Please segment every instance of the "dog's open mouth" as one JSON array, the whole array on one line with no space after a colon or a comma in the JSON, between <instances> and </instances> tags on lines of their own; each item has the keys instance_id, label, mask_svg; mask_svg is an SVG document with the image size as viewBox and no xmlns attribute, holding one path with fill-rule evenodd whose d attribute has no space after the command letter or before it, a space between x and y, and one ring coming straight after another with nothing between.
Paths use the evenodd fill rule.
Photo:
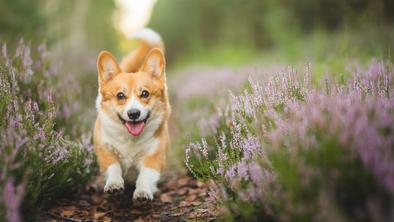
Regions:
<instances>
[{"instance_id":1,"label":"dog's open mouth","mask_svg":"<svg viewBox=\"0 0 394 222\"><path fill-rule=\"evenodd\" d=\"M150 115L149 115L150 113L149 112L147 116L144 120L138 121L128 121L124 120L119 114L118 116L120 120L125 126L130 134L134 136L139 136L143 131L145 127L145 125Z\"/></svg>"}]
</instances>

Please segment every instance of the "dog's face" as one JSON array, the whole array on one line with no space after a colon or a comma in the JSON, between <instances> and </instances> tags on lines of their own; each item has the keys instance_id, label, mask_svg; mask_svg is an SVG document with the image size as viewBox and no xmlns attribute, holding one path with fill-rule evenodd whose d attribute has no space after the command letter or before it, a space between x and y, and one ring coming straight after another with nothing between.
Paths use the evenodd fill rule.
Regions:
<instances>
[{"instance_id":1,"label":"dog's face","mask_svg":"<svg viewBox=\"0 0 394 222\"><path fill-rule=\"evenodd\" d=\"M134 73L126 73L122 71L112 55L108 52L101 52L98 59L99 87L99 92L101 95L100 109L106 113L109 118L125 127L132 136L139 136L147 125L154 119L163 118L166 111L166 96L165 92L166 88L164 68L165 68L165 62L163 53L158 49L153 49L148 55L144 63L138 72Z\"/></svg>"}]
</instances>

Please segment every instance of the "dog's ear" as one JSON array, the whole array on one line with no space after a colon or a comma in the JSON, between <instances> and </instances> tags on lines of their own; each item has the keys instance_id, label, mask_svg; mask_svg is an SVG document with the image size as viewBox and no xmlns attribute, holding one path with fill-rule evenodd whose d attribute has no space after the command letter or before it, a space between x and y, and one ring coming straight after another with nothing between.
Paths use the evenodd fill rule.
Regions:
<instances>
[{"instance_id":1,"label":"dog's ear","mask_svg":"<svg viewBox=\"0 0 394 222\"><path fill-rule=\"evenodd\" d=\"M140 71L147 72L153 74L153 76L161 78L162 77L164 77L165 65L165 60L163 52L158 48L153 48L148 54L141 68L140 67Z\"/></svg>"},{"instance_id":2,"label":"dog's ear","mask_svg":"<svg viewBox=\"0 0 394 222\"><path fill-rule=\"evenodd\" d=\"M107 51L101 51L98 57L97 66L99 77L99 82L100 84L111 79L117 74L121 72L119 65L111 53Z\"/></svg>"}]
</instances>

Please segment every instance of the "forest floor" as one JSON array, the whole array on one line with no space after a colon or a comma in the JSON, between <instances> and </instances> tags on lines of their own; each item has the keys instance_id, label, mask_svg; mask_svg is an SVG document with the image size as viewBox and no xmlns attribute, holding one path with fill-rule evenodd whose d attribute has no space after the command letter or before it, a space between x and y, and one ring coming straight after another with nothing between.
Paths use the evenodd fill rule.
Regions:
<instances>
[{"instance_id":1,"label":"forest floor","mask_svg":"<svg viewBox=\"0 0 394 222\"><path fill-rule=\"evenodd\" d=\"M91 221L137 221L141 222L146 221L212 221L219 215L220 209L208 196L208 188L206 184L188 176L173 175L164 179L158 186L159 190L155 195L154 200L148 204L143 206L133 206L132 196L133 187L126 187L126 190L121 194L114 195L104 194L97 180L94 181L81 190L73 198L58 200L54 206L47 210L43 219L50 222L61 221L70 221L74 222Z\"/></svg>"}]
</instances>

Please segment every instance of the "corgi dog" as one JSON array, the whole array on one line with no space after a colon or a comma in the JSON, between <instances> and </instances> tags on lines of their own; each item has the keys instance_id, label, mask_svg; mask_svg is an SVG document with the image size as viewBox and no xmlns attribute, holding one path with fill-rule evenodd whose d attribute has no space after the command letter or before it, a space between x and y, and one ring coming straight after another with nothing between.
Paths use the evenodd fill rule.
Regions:
<instances>
[{"instance_id":1,"label":"corgi dog","mask_svg":"<svg viewBox=\"0 0 394 222\"><path fill-rule=\"evenodd\" d=\"M123 191L125 182L135 182L136 187L133 196L133 201L140 202L147 202L153 199L153 195L157 189L157 184L160 178L160 173L165 165L166 151L169 146L168 120L171 112L167 91L165 68L164 46L159 34L150 29L143 29L134 33L130 37L140 40L138 47L124 58L119 65L110 52L103 51L99 54L97 62L98 76L98 96L96 102L96 106L98 114L95 123L93 140L95 151L102 175L105 176L104 193L112 193Z\"/></svg>"}]
</instances>

